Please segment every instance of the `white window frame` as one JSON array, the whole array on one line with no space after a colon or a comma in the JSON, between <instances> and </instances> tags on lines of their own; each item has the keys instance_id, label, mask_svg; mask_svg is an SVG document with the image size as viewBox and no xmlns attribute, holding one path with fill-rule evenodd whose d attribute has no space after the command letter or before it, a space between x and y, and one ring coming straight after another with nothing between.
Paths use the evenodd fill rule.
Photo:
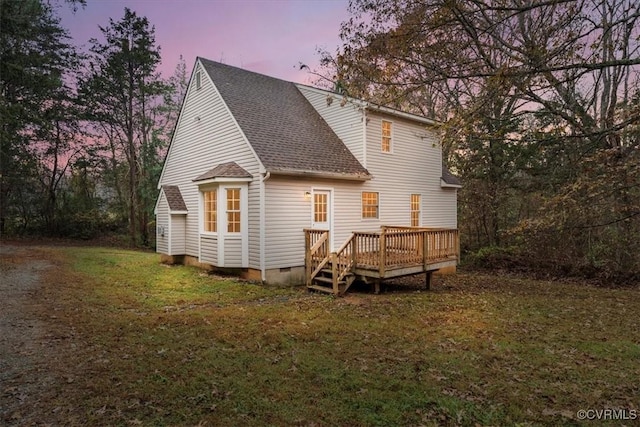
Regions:
<instances>
[{"instance_id":1,"label":"white window frame","mask_svg":"<svg viewBox=\"0 0 640 427\"><path fill-rule=\"evenodd\" d=\"M208 236L217 236L220 231L220 189L218 185L210 185L206 186L203 186L198 189L199 197L199 203L200 207L199 212L199 230L200 234ZM205 230L205 226L206 212L205 193L210 191L216 191L216 231L214 232Z\"/></svg>"},{"instance_id":2,"label":"white window frame","mask_svg":"<svg viewBox=\"0 0 640 427\"><path fill-rule=\"evenodd\" d=\"M242 186L227 186L224 191L225 209L225 234L231 234L238 235L242 233L244 229L242 220L244 215L243 205L242 201L243 197L243 190ZM228 202L229 190L238 190L238 196L239 210L229 210ZM229 231L229 213L234 213L236 212L240 214L240 219L238 224L240 228L240 231Z\"/></svg>"},{"instance_id":3,"label":"white window frame","mask_svg":"<svg viewBox=\"0 0 640 427\"><path fill-rule=\"evenodd\" d=\"M410 196L410 226L416 226L418 227L422 226L422 195L418 193L412 193ZM417 213L418 223L415 225L413 223L413 213L417 211L413 210L414 203L413 202L413 196L417 196L418 198L418 202L417 207L418 205Z\"/></svg>"},{"instance_id":4,"label":"white window frame","mask_svg":"<svg viewBox=\"0 0 640 427\"><path fill-rule=\"evenodd\" d=\"M200 90L202 86L202 74L200 70L197 70L195 74L195 86L196 90Z\"/></svg>"},{"instance_id":5,"label":"white window frame","mask_svg":"<svg viewBox=\"0 0 640 427\"><path fill-rule=\"evenodd\" d=\"M362 191L361 194L361 220L370 221L376 221L380 219L380 192L374 191ZM364 215L364 195L365 193L370 194L375 194L377 195L376 216L374 217L367 216L366 218Z\"/></svg>"},{"instance_id":6,"label":"white window frame","mask_svg":"<svg viewBox=\"0 0 640 427\"><path fill-rule=\"evenodd\" d=\"M392 154L394 150L394 122L390 120L382 119L380 127L381 132L380 147L380 151L385 154ZM385 152L383 143L384 139L384 123L388 123L390 128L389 131L389 150Z\"/></svg>"}]
</instances>

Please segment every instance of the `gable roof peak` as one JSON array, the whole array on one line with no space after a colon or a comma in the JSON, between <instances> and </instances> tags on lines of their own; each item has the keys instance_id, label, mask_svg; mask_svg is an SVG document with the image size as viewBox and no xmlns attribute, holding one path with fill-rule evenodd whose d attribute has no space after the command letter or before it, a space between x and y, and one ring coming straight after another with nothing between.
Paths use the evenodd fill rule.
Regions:
<instances>
[{"instance_id":1,"label":"gable roof peak","mask_svg":"<svg viewBox=\"0 0 640 427\"><path fill-rule=\"evenodd\" d=\"M370 175L300 91L294 83L199 57L199 61L264 167L269 172L283 174L306 174L310 173L348 179L369 179Z\"/></svg>"}]
</instances>

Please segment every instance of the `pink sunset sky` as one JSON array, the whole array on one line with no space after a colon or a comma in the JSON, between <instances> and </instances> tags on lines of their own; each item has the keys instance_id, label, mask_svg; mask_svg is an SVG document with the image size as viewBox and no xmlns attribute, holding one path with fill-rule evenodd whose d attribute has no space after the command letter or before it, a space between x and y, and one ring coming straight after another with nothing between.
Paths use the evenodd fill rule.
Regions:
<instances>
[{"instance_id":1,"label":"pink sunset sky","mask_svg":"<svg viewBox=\"0 0 640 427\"><path fill-rule=\"evenodd\" d=\"M151 25L155 26L156 44L161 47L162 62L160 70L167 77L172 74L182 54L190 71L196 57L199 56L286 80L309 84L317 79L305 70L299 70L299 63L307 64L312 69L317 68L319 62L318 47L334 53L340 44L339 32L341 23L348 19L348 0L128 0L87 0L87 5L73 13L67 4L61 5L58 11L62 26L67 28L76 46L87 49L89 38L103 39L98 26L107 27L111 18L117 22L123 17L125 6L148 19Z\"/></svg>"}]
</instances>

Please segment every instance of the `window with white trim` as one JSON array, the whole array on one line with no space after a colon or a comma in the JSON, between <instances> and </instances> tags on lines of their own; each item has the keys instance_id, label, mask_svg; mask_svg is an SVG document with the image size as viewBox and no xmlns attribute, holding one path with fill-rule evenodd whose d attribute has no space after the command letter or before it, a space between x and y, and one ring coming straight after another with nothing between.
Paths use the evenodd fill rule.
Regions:
<instances>
[{"instance_id":1,"label":"window with white trim","mask_svg":"<svg viewBox=\"0 0 640 427\"><path fill-rule=\"evenodd\" d=\"M362 192L362 219L370 219L372 218L377 219L379 216L379 194L376 192Z\"/></svg>"},{"instance_id":2,"label":"window with white trim","mask_svg":"<svg viewBox=\"0 0 640 427\"><path fill-rule=\"evenodd\" d=\"M410 199L410 216L411 226L420 226L421 210L421 194L411 194Z\"/></svg>"},{"instance_id":3,"label":"window with white trim","mask_svg":"<svg viewBox=\"0 0 640 427\"><path fill-rule=\"evenodd\" d=\"M199 71L198 70L195 74L195 84L196 90L199 90L201 87L201 72Z\"/></svg>"},{"instance_id":4,"label":"window with white trim","mask_svg":"<svg viewBox=\"0 0 640 427\"><path fill-rule=\"evenodd\" d=\"M204 207L204 219L203 230L206 232L217 232L217 190L213 189L215 190L203 191Z\"/></svg>"},{"instance_id":5,"label":"window with white trim","mask_svg":"<svg viewBox=\"0 0 640 427\"><path fill-rule=\"evenodd\" d=\"M382 152L390 153L392 150L392 122L384 120L382 120L381 131L382 135L381 142L381 148Z\"/></svg>"},{"instance_id":6,"label":"window with white trim","mask_svg":"<svg viewBox=\"0 0 640 427\"><path fill-rule=\"evenodd\" d=\"M241 211L240 188L226 188L227 212L227 231L231 233L239 233L241 230Z\"/></svg>"}]
</instances>

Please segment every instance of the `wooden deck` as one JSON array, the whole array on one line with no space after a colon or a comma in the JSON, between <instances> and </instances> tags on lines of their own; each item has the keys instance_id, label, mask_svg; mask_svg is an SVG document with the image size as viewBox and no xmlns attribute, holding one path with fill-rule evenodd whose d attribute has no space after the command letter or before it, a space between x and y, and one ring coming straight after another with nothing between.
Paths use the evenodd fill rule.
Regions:
<instances>
[{"instance_id":1,"label":"wooden deck","mask_svg":"<svg viewBox=\"0 0 640 427\"><path fill-rule=\"evenodd\" d=\"M431 272L447 267L456 266L459 255L459 242L458 231L454 229L441 229L409 227L384 226L377 232L354 232L336 252L329 251L329 232L325 230L317 230L305 229L305 261L307 286L312 289L338 294L345 293L355 279L374 282L378 291L381 280L426 272L429 281Z\"/></svg>"}]
</instances>

